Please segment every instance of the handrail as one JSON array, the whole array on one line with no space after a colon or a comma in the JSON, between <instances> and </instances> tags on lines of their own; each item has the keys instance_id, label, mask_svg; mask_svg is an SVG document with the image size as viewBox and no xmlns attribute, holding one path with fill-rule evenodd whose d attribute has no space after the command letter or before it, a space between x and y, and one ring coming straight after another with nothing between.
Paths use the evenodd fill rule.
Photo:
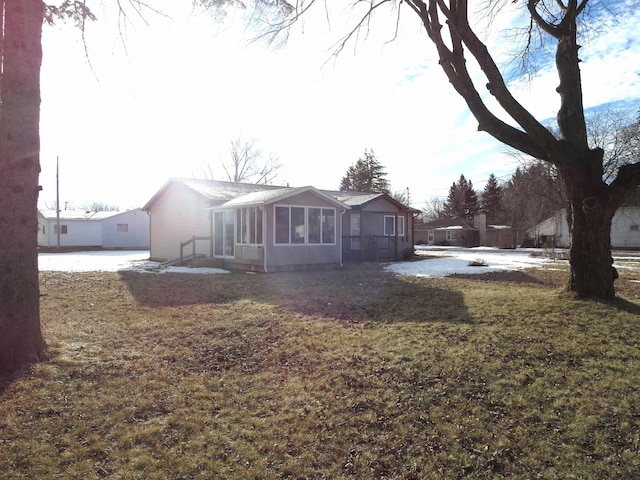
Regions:
<instances>
[{"instance_id":1,"label":"handrail","mask_svg":"<svg viewBox=\"0 0 640 480\"><path fill-rule=\"evenodd\" d=\"M196 241L202 241L204 240L211 241L211 237L207 236L193 236L192 238L184 242L180 242L180 263L183 264L187 260L192 259L190 260L195 260L196 256ZM188 245L192 245L192 252L190 256L185 257L184 252L185 247L190 246Z\"/></svg>"}]
</instances>

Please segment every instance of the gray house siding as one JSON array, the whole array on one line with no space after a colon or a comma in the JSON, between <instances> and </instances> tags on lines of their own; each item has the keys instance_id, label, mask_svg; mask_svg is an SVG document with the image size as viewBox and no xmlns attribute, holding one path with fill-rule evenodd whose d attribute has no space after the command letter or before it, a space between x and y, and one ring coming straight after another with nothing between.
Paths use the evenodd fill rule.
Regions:
<instances>
[{"instance_id":1,"label":"gray house siding","mask_svg":"<svg viewBox=\"0 0 640 480\"><path fill-rule=\"evenodd\" d=\"M280 205L303 206L308 210L308 208L321 208L334 210L334 223L335 229L333 242L328 244L311 244L307 243L296 245L288 244L284 245L275 243L275 220L267 222L268 227L266 239L267 251L267 271L316 268L320 265L333 265L337 266L341 264L341 253L340 240L342 233L340 218L341 210L325 200L316 196L306 193L266 207L266 213L271 219L275 219L275 208Z\"/></svg>"},{"instance_id":2,"label":"gray house siding","mask_svg":"<svg viewBox=\"0 0 640 480\"><path fill-rule=\"evenodd\" d=\"M263 218L263 240L261 245L250 245L240 244L235 237L234 258L225 257L223 265L228 268L240 268L258 271L265 271L300 270L332 265L341 265L341 253L339 239L341 234L340 221L340 209L330 202L310 192L305 192L264 206L262 210ZM276 206L304 208L306 220L308 216L308 208L331 209L334 213L335 225L334 242L330 244L323 243L313 244L308 242L308 225L306 227L304 244L276 244L275 219ZM234 209L234 218L237 218L237 209Z\"/></svg>"},{"instance_id":3,"label":"gray house siding","mask_svg":"<svg viewBox=\"0 0 640 480\"><path fill-rule=\"evenodd\" d=\"M349 259L358 260L396 259L401 257L405 249L413 249L413 211L399 205L382 196L361 205L352 206L352 209L345 213L342 223L344 235L343 247ZM353 217L359 216L360 230L358 239L352 230L354 223ZM384 226L387 222L387 232Z\"/></svg>"}]
</instances>

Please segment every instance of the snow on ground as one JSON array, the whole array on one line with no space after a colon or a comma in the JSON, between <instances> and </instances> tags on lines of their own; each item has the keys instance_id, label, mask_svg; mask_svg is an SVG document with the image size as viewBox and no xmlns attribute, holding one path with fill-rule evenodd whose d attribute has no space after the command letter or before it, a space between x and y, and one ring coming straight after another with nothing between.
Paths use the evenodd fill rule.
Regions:
<instances>
[{"instance_id":1,"label":"snow on ground","mask_svg":"<svg viewBox=\"0 0 640 480\"><path fill-rule=\"evenodd\" d=\"M542 256L542 250L530 249L504 250L486 247L471 248L451 247L434 247L416 246L416 254L428 257L423 260L408 262L391 263L384 268L390 271L402 275L425 277L441 277L454 274L479 274L500 271L513 271L529 268L542 267L549 268L553 263L564 264L567 260L555 260ZM149 261L149 251L94 251L63 253L39 253L39 271L48 271L87 272L92 271L136 271L144 273L176 273L209 274L230 273L226 270L213 268L161 267L159 263ZM614 252L615 268L629 270L640 275L640 252ZM470 262L479 262L487 266L470 266Z\"/></svg>"},{"instance_id":2,"label":"snow on ground","mask_svg":"<svg viewBox=\"0 0 640 480\"><path fill-rule=\"evenodd\" d=\"M514 271L554 263L553 259L537 256L532 256L532 251L528 249L510 250L504 250L486 247L469 248L453 247L426 247L416 246L417 255L428 255L428 259L410 262L394 263L385 268L388 270L400 275L424 277L441 277L454 274L480 274L501 271ZM470 263L481 264L484 266L471 266Z\"/></svg>"},{"instance_id":3,"label":"snow on ground","mask_svg":"<svg viewBox=\"0 0 640 480\"><path fill-rule=\"evenodd\" d=\"M149 261L149 251L139 250L130 251L120 250L106 250L102 251L91 251L60 253L38 253L39 271L55 271L78 272L103 271L107 272L124 271L131 271L165 273L191 273L206 274L229 273L225 270L213 268L193 268L172 266L160 269L160 263Z\"/></svg>"}]
</instances>

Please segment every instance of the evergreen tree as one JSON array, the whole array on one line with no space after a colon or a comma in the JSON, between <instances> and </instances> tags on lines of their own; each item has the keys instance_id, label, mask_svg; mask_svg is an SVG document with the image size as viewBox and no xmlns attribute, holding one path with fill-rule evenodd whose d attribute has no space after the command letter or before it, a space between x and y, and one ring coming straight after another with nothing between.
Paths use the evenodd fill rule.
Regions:
<instances>
[{"instance_id":1,"label":"evergreen tree","mask_svg":"<svg viewBox=\"0 0 640 480\"><path fill-rule=\"evenodd\" d=\"M464 218L469 221L473 221L473 216L480 211L480 206L477 195L470 180L467 180L462 173L457 183L455 181L450 188L449 193L444 205L444 211L447 216Z\"/></svg>"},{"instance_id":2,"label":"evergreen tree","mask_svg":"<svg viewBox=\"0 0 640 480\"><path fill-rule=\"evenodd\" d=\"M374 152L365 150L364 154L364 158L360 158L356 163L348 168L340 183L340 191L352 191L372 193L383 193L390 194L390 185L386 178L386 173L383 167L375 156Z\"/></svg>"},{"instance_id":3,"label":"evergreen tree","mask_svg":"<svg viewBox=\"0 0 640 480\"><path fill-rule=\"evenodd\" d=\"M504 219L504 212L503 201L504 191L493 173L489 177L482 194L481 203L481 211L486 215L488 223L501 223Z\"/></svg>"}]
</instances>

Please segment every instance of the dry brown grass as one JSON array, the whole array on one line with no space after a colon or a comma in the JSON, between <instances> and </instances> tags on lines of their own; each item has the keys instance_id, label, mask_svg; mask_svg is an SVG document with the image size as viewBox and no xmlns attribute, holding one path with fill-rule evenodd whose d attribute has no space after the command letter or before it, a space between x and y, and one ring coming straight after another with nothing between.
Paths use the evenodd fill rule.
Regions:
<instances>
[{"instance_id":1,"label":"dry brown grass","mask_svg":"<svg viewBox=\"0 0 640 480\"><path fill-rule=\"evenodd\" d=\"M573 300L559 291L566 273L550 270L439 279L403 279L390 275L377 266L360 265L338 271L255 275L199 275L122 273L41 273L42 317L53 360L4 385L0 398L0 470L2 478L204 478L272 479L279 478L640 478L640 333L638 329L640 285L621 278L617 288L626 299L612 304Z\"/></svg>"}]
</instances>

